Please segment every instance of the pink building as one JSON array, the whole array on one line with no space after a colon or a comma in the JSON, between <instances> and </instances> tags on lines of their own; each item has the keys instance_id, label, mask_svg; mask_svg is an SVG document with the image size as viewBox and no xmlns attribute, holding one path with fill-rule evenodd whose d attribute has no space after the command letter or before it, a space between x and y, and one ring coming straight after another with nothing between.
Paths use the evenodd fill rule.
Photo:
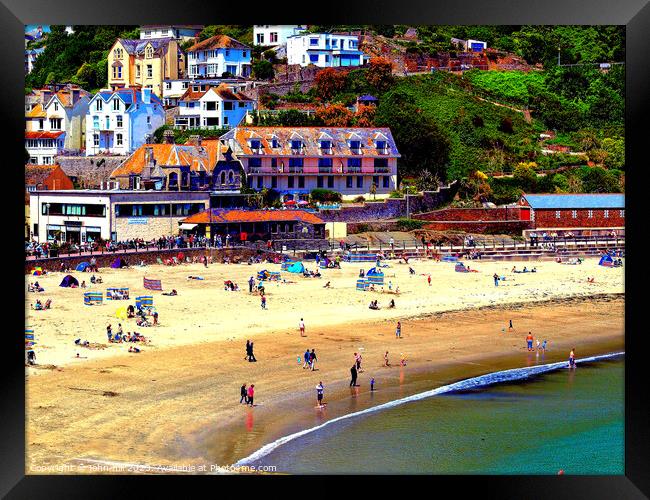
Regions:
<instances>
[{"instance_id":1,"label":"pink building","mask_svg":"<svg viewBox=\"0 0 650 500\"><path fill-rule=\"evenodd\" d=\"M376 199L386 198L397 186L397 160L400 156L389 128L287 127L237 127L221 137L241 162L247 177L248 186L254 189L271 188L283 194L285 199L305 199L313 189L322 188L338 192L348 199L361 195L372 200L372 185L376 186Z\"/></svg>"}]
</instances>

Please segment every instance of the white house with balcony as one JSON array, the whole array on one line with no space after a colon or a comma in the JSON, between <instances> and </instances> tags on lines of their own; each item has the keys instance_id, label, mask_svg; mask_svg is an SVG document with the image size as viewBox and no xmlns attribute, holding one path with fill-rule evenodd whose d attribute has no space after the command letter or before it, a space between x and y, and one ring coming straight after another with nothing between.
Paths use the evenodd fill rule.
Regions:
<instances>
[{"instance_id":1,"label":"white house with balcony","mask_svg":"<svg viewBox=\"0 0 650 500\"><path fill-rule=\"evenodd\" d=\"M38 91L39 98L26 113L25 146L29 155L29 163L36 164L53 164L55 156L66 150L78 150L82 148L85 131L85 119L91 94L75 85L67 84L49 85Z\"/></svg>"},{"instance_id":2,"label":"white house with balcony","mask_svg":"<svg viewBox=\"0 0 650 500\"><path fill-rule=\"evenodd\" d=\"M179 100L179 113L175 118L175 128L205 128L212 129L237 127L247 113L256 109L256 102L242 94L235 91L228 85L223 83L217 86L201 83L194 83Z\"/></svg>"},{"instance_id":3,"label":"white house with balcony","mask_svg":"<svg viewBox=\"0 0 650 500\"><path fill-rule=\"evenodd\" d=\"M330 33L319 34L315 33L290 36L287 40L287 61L289 65L296 65L307 66L311 64L321 67L360 66L364 63L364 54L359 48L359 36L353 35Z\"/></svg>"},{"instance_id":4,"label":"white house with balcony","mask_svg":"<svg viewBox=\"0 0 650 500\"><path fill-rule=\"evenodd\" d=\"M251 73L251 48L244 44L226 35L216 35L194 45L187 50L187 59L188 77L193 78L218 78L227 75L248 78Z\"/></svg>"},{"instance_id":5,"label":"white house with balcony","mask_svg":"<svg viewBox=\"0 0 650 500\"><path fill-rule=\"evenodd\" d=\"M305 31L305 28L299 25L254 25L253 34L253 40L255 45L262 46L271 46L286 45L288 37L296 35Z\"/></svg>"},{"instance_id":6,"label":"white house with balcony","mask_svg":"<svg viewBox=\"0 0 650 500\"><path fill-rule=\"evenodd\" d=\"M256 82L249 80L245 81L237 78L218 78L194 79L186 78L184 79L168 79L163 81L163 104L166 106L178 106L180 98L185 94L188 89L192 88L194 92L205 91L209 85L216 87L223 83L228 85L233 91L238 92L250 89L255 87Z\"/></svg>"},{"instance_id":7,"label":"white house with balcony","mask_svg":"<svg viewBox=\"0 0 650 500\"><path fill-rule=\"evenodd\" d=\"M149 88L140 89L130 88L113 91L104 90L95 95L91 100L86 118L86 156L108 153L120 155L127 155L134 151L152 137L156 129L165 124L165 114L162 102Z\"/></svg>"},{"instance_id":8,"label":"white house with balcony","mask_svg":"<svg viewBox=\"0 0 650 500\"><path fill-rule=\"evenodd\" d=\"M203 29L203 25L144 25L140 27L140 39L142 40L160 38L172 38L182 40L184 41L196 38Z\"/></svg>"}]
</instances>

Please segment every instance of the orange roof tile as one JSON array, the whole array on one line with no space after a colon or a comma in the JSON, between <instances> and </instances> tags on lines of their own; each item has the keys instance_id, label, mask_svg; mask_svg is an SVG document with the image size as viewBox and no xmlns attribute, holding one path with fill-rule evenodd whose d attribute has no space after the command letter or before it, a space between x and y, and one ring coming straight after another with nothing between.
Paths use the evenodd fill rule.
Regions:
<instances>
[{"instance_id":1,"label":"orange roof tile","mask_svg":"<svg viewBox=\"0 0 650 500\"><path fill-rule=\"evenodd\" d=\"M188 48L186 52L191 52L199 50L205 50L223 48L249 49L251 48L242 43L237 40L226 35L215 35Z\"/></svg>"},{"instance_id":2,"label":"orange roof tile","mask_svg":"<svg viewBox=\"0 0 650 500\"><path fill-rule=\"evenodd\" d=\"M145 166L145 148L151 148L157 166L189 166L191 171L199 171L204 170L211 173L218 161L224 160L222 149L226 150L219 140L202 140L201 149L192 144L146 144L140 147L111 173L111 178L116 177L141 174Z\"/></svg>"},{"instance_id":3,"label":"orange roof tile","mask_svg":"<svg viewBox=\"0 0 650 500\"><path fill-rule=\"evenodd\" d=\"M64 131L55 132L35 131L25 131L25 139L55 139L65 133Z\"/></svg>"},{"instance_id":4,"label":"orange roof tile","mask_svg":"<svg viewBox=\"0 0 650 500\"><path fill-rule=\"evenodd\" d=\"M313 224L324 224L324 221L312 213L301 210L242 210L213 209L206 210L190 216L180 221L183 223L204 224L233 223L269 222L285 222L298 221Z\"/></svg>"},{"instance_id":5,"label":"orange roof tile","mask_svg":"<svg viewBox=\"0 0 650 500\"><path fill-rule=\"evenodd\" d=\"M29 118L42 118L46 117L46 114L41 103L37 103L29 112L26 113L26 117Z\"/></svg>"}]
</instances>

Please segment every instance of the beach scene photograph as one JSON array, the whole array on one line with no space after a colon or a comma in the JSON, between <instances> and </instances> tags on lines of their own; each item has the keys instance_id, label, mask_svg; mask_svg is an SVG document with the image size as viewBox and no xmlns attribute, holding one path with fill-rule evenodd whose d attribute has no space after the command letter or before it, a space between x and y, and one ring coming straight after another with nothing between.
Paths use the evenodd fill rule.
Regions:
<instances>
[{"instance_id":1,"label":"beach scene photograph","mask_svg":"<svg viewBox=\"0 0 650 500\"><path fill-rule=\"evenodd\" d=\"M25 25L25 475L310 475L314 474L537 475L623 475L625 471L625 26L306 25Z\"/></svg>"}]
</instances>

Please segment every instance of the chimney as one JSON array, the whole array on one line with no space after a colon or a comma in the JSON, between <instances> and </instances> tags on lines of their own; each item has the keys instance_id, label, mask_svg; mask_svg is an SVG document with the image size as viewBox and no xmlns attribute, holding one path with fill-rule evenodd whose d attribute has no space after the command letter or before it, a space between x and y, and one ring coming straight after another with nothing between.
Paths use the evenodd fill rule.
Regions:
<instances>
[{"instance_id":1,"label":"chimney","mask_svg":"<svg viewBox=\"0 0 650 500\"><path fill-rule=\"evenodd\" d=\"M164 142L164 143L169 144L174 144L174 132L171 130L165 130L163 134Z\"/></svg>"},{"instance_id":2,"label":"chimney","mask_svg":"<svg viewBox=\"0 0 650 500\"><path fill-rule=\"evenodd\" d=\"M40 90L41 98L41 102L43 106L47 103L52 96L53 94L51 90L49 89L44 88Z\"/></svg>"},{"instance_id":3,"label":"chimney","mask_svg":"<svg viewBox=\"0 0 650 500\"><path fill-rule=\"evenodd\" d=\"M142 102L145 104L150 104L151 102L151 89L149 88L142 88L141 93Z\"/></svg>"},{"instance_id":4,"label":"chimney","mask_svg":"<svg viewBox=\"0 0 650 500\"><path fill-rule=\"evenodd\" d=\"M202 145L202 137L199 135L193 135L189 137L190 143L191 143L197 146L197 147L201 147Z\"/></svg>"}]
</instances>

